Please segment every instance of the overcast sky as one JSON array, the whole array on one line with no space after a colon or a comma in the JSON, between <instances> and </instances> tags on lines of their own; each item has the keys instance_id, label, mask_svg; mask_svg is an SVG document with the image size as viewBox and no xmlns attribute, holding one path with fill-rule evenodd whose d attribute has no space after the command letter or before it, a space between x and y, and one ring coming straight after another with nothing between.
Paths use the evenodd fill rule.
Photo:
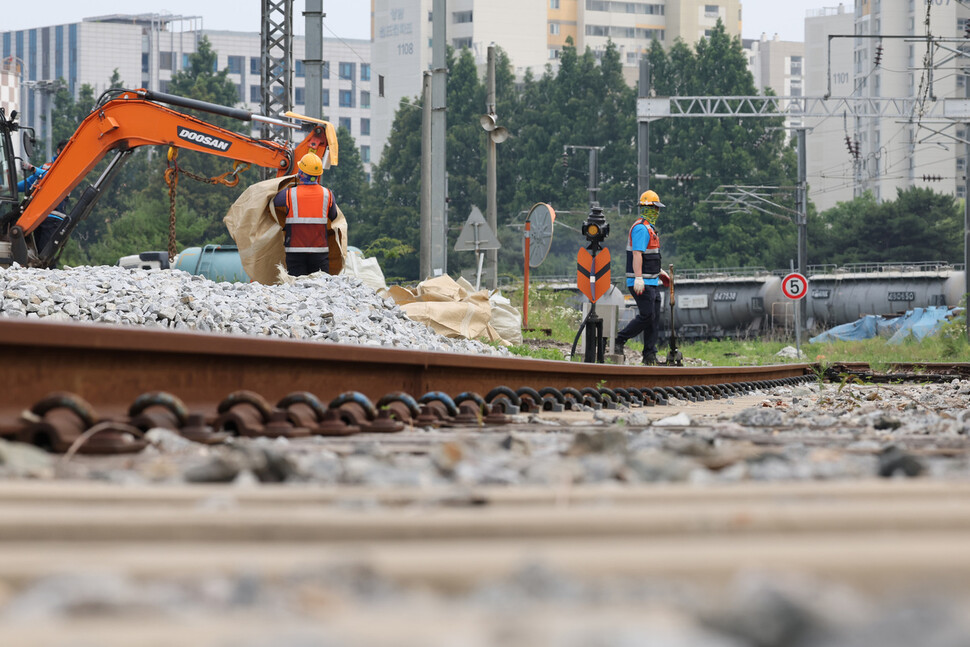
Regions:
<instances>
[{"instance_id":1,"label":"overcast sky","mask_svg":"<svg viewBox=\"0 0 970 647\"><path fill-rule=\"evenodd\" d=\"M117 13L168 13L185 16L202 16L204 28L215 30L260 31L260 0L128 0L122 2L108 0L3 0L4 7L0 31L24 29L77 22L86 17ZM806 10L839 5L835 0L743 0L743 38L759 38L763 32L771 39L776 32L781 40L802 41L804 37L804 21ZM324 37L370 39L370 0L322 0L326 15ZM303 35L305 0L294 0L294 30ZM547 2L547 0L521 0L525 2Z\"/></svg>"}]
</instances>

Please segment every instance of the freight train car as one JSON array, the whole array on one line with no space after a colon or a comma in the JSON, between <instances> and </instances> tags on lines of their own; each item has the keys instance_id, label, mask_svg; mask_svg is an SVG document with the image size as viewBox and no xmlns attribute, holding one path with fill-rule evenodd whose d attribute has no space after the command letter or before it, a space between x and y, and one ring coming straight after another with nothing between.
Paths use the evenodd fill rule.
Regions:
<instances>
[{"instance_id":1,"label":"freight train car","mask_svg":"<svg viewBox=\"0 0 970 647\"><path fill-rule=\"evenodd\" d=\"M819 331L856 320L867 314L895 316L917 307L940 306L957 307L966 291L965 273L962 267L935 262L908 264L876 264L837 266L813 266L809 268L809 289L805 302L808 330ZM728 269L678 271L675 277L676 293L674 324L678 337L687 340L754 337L774 331L781 332L794 330L794 302L783 295L780 282L787 271L770 271L760 268ZM664 290L661 318L661 337L668 337L670 318L667 294ZM629 296L618 325L623 326L635 315L635 305Z\"/></svg>"}]
</instances>

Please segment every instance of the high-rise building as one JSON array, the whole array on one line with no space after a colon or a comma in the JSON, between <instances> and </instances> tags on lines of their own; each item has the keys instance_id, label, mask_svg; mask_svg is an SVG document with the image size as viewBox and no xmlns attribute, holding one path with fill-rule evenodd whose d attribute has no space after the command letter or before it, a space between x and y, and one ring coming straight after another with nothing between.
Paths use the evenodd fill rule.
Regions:
<instances>
[{"instance_id":1,"label":"high-rise building","mask_svg":"<svg viewBox=\"0 0 970 647\"><path fill-rule=\"evenodd\" d=\"M46 108L51 95L42 90L43 82L62 79L75 98L82 84L92 85L97 96L106 89L116 69L125 88L145 88L166 93L173 75L186 67L200 40L205 36L218 56L217 69L226 69L238 92L238 106L257 113L261 110L260 80L261 42L259 32L235 32L203 29L201 18L159 14L118 15L87 18L83 22L1 33L0 42L4 62L17 64L7 68L18 70L23 91L20 108L24 125L35 128L39 137L47 139ZM370 40L323 39L323 115L337 125L347 127L355 139L369 178L372 156ZM293 39L294 77L292 84L294 92L293 103L296 112L305 112L305 37L297 36ZM258 123L252 134L258 135Z\"/></svg>"},{"instance_id":2,"label":"high-rise building","mask_svg":"<svg viewBox=\"0 0 970 647\"><path fill-rule=\"evenodd\" d=\"M963 126L923 118L920 106L945 98L967 98L967 73L954 51L967 46L954 39L964 39L970 7L958 2L917 2L913 0L855 0L854 6L819 10L806 18L806 50L807 54L806 95L815 96L917 99L912 115L869 118L850 114L822 119L807 119L805 124L812 128L808 137L807 163L810 198L821 211L870 191L877 200L893 200L898 189L920 186L962 197L965 192L966 159L963 146L954 139L967 140ZM925 39L926 35L955 40L939 50Z\"/></svg>"}]
</instances>

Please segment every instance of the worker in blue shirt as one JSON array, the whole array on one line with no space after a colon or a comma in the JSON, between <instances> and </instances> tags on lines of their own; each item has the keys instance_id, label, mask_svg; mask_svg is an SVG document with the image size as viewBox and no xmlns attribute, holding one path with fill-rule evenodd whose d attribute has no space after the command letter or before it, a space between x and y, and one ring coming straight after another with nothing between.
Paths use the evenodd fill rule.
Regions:
<instances>
[{"instance_id":1,"label":"worker in blue shirt","mask_svg":"<svg viewBox=\"0 0 970 647\"><path fill-rule=\"evenodd\" d=\"M626 341L642 333L644 342L643 361L644 365L656 365L659 315L661 302L659 283L669 284L669 277L661 268L660 242L655 227L660 211L665 205L660 202L658 194L648 189L639 197L640 216L633 224L629 232L626 250L626 272L627 286L637 305L638 315L615 337L614 352L623 355Z\"/></svg>"},{"instance_id":2,"label":"worker in blue shirt","mask_svg":"<svg viewBox=\"0 0 970 647\"><path fill-rule=\"evenodd\" d=\"M24 173L31 173L17 184L18 191L25 194L29 194L34 186L49 170L55 160L67 144L67 140L62 140L58 143L51 161L38 168L26 162L23 166ZM61 216L51 213L33 232L36 251L40 253L59 228L63 220ZM58 206L56 210L63 213L67 207L67 201L63 200Z\"/></svg>"}]
</instances>

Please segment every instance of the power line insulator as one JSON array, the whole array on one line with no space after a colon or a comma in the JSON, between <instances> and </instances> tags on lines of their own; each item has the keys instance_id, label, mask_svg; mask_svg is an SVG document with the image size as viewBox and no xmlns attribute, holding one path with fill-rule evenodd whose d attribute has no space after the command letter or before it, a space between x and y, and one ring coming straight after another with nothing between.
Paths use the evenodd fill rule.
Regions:
<instances>
[{"instance_id":1,"label":"power line insulator","mask_svg":"<svg viewBox=\"0 0 970 647\"><path fill-rule=\"evenodd\" d=\"M883 52L883 45L877 45L875 52L875 67L880 65Z\"/></svg>"},{"instance_id":2,"label":"power line insulator","mask_svg":"<svg viewBox=\"0 0 970 647\"><path fill-rule=\"evenodd\" d=\"M922 177L923 181L927 182L931 182L942 181L943 177L939 175L929 174L930 175L924 174Z\"/></svg>"}]
</instances>

